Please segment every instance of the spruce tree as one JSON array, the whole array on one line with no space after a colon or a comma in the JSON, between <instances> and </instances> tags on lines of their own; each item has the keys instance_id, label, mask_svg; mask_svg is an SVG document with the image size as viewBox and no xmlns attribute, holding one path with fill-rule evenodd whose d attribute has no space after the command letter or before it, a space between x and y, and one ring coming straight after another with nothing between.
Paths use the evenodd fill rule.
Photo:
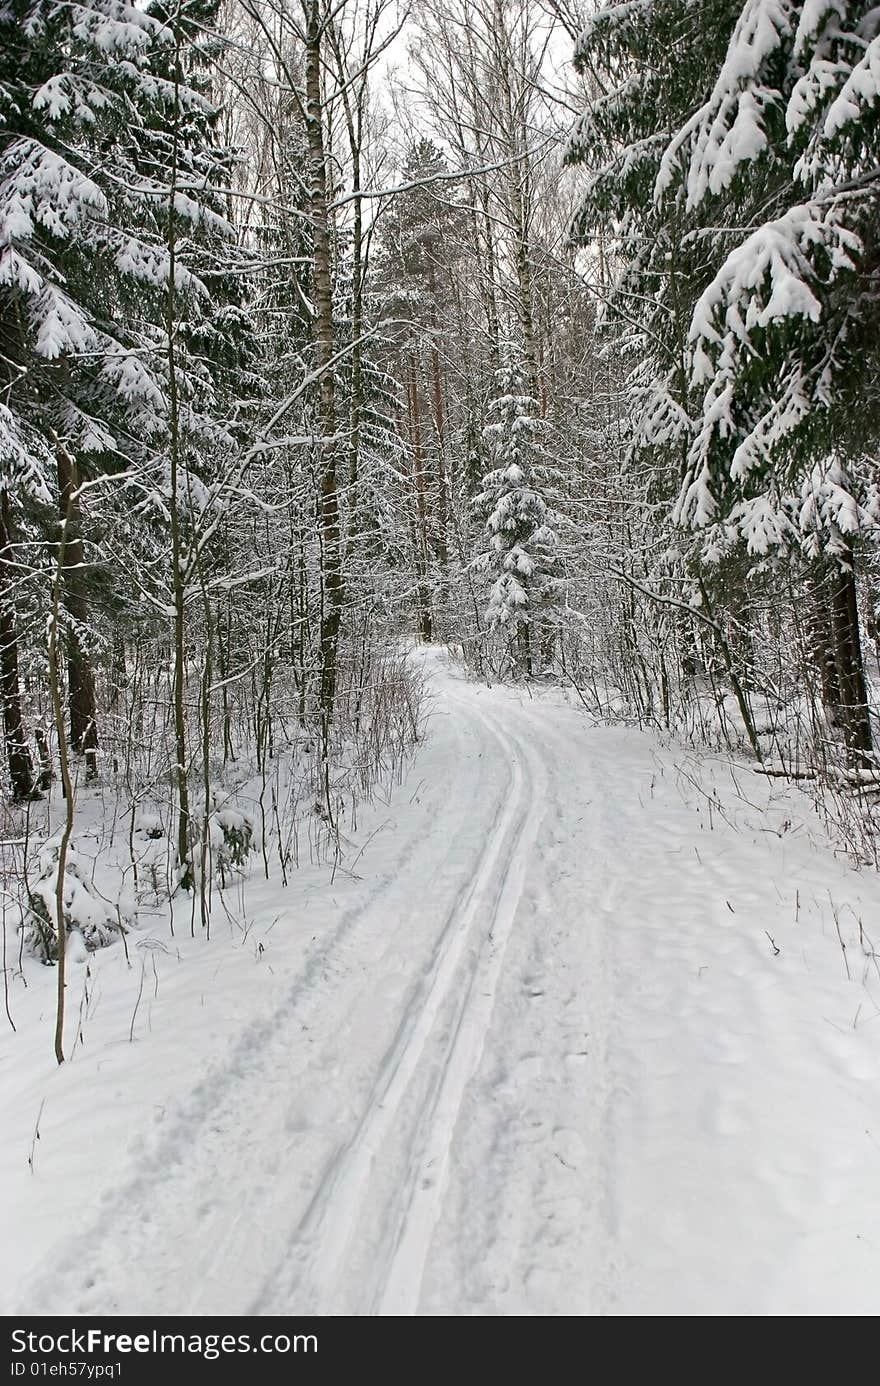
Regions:
<instances>
[{"instance_id":1,"label":"spruce tree","mask_svg":"<svg viewBox=\"0 0 880 1386\"><path fill-rule=\"evenodd\" d=\"M512 350L496 376L497 393L490 406L490 417L483 434L490 465L474 503L475 512L484 520L484 535L487 545L476 566L492 576L485 616L490 631L512 636L516 665L529 676L537 659L545 660L551 645L545 619L563 588L558 548L559 515L548 502L548 490L554 476L546 452L548 424L537 416L537 402L527 393L524 367L520 354ZM543 637L539 650L534 640Z\"/></svg>"},{"instance_id":2,"label":"spruce tree","mask_svg":"<svg viewBox=\"0 0 880 1386\"><path fill-rule=\"evenodd\" d=\"M193 53L204 46L213 6L190 0L175 11L176 35L161 7L134 8L114 0L90 0L78 6L14 0L0 12L0 60L0 293L6 327L3 371L9 410L16 427L42 442L32 457L43 459L42 498L52 497L66 529L64 591L70 737L74 750L85 753L87 773L96 773L97 715L93 654L97 639L89 608L96 597L114 610L120 577L97 557L100 527L134 532L130 516L144 501L158 515L165 505L169 421L169 383L163 350L170 262L167 231L171 123L177 123L178 170L173 214L180 230L174 274L179 317L178 390L189 455L220 455L234 444L226 425L233 410L221 397L243 365L240 281L230 277L229 230L222 199L232 165L212 134L216 114L197 74ZM170 53L184 43L191 81L173 82ZM119 475L125 480L86 503L81 485ZM11 510L27 505L27 488L10 481ZM54 526L45 526L46 542L54 542Z\"/></svg>"},{"instance_id":3,"label":"spruce tree","mask_svg":"<svg viewBox=\"0 0 880 1386\"><path fill-rule=\"evenodd\" d=\"M596 84L597 96L572 137L570 159L590 167L589 191L574 230L584 240L611 217L611 259L620 268L610 296L625 339L638 355L632 449L656 457L675 477L674 519L702 536L701 557L716 562L740 543L754 556L802 554L830 572L842 718L849 753L857 758L871 749L853 576L854 538L874 523L873 485L866 457L876 444L880 423L871 383L879 366L875 305L878 264L876 227L877 13L849 3L795 4L785 0L716 1L699 9L677 0L637 6L606 5L592 18L581 41L577 62Z\"/></svg>"}]
</instances>

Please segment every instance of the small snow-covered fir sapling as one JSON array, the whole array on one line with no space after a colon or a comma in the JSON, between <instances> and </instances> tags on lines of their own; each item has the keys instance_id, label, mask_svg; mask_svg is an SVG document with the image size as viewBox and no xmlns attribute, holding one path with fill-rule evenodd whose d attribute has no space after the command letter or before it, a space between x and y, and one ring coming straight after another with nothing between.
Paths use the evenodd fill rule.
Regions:
<instances>
[{"instance_id":1,"label":"small snow-covered fir sapling","mask_svg":"<svg viewBox=\"0 0 880 1386\"><path fill-rule=\"evenodd\" d=\"M257 849L257 837L253 818L243 807L233 803L230 795L216 789L212 795L212 810L208 825L211 850L222 884L228 872L243 870L251 853Z\"/></svg>"},{"instance_id":2,"label":"small snow-covered fir sapling","mask_svg":"<svg viewBox=\"0 0 880 1386\"><path fill-rule=\"evenodd\" d=\"M546 451L549 426L537 413L537 402L526 391L523 367L513 352L496 374L497 393L490 406L490 417L483 434L491 464L474 503L475 513L483 520L487 549L475 559L474 567L493 575L485 617L491 631L508 631L515 639L517 663L530 675L535 655L531 634L558 598L563 585L558 545L560 517L547 500L555 476Z\"/></svg>"},{"instance_id":3,"label":"small snow-covered fir sapling","mask_svg":"<svg viewBox=\"0 0 880 1386\"><path fill-rule=\"evenodd\" d=\"M89 861L72 848L68 852L64 874L63 897L65 927L68 935L79 934L87 951L94 951L113 942L130 923L114 905L100 894L94 884ZM59 850L58 842L49 842L40 852L36 877L29 884L27 914L23 926L25 948L44 963L54 962L58 956L56 897Z\"/></svg>"}]
</instances>

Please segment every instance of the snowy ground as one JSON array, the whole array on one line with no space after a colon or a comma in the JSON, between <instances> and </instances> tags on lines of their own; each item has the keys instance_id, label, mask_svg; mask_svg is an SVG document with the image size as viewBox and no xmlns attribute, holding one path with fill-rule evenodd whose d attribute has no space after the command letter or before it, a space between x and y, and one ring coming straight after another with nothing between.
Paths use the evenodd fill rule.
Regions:
<instances>
[{"instance_id":1,"label":"snowy ground","mask_svg":"<svg viewBox=\"0 0 880 1386\"><path fill-rule=\"evenodd\" d=\"M429 654L433 706L428 735L400 791L366 815L348 873L303 869L286 890L255 878L209 944L161 924L132 938L130 968L119 945L92 957L88 1002L79 1007L86 966L74 967L69 1038L83 1024L73 1061L56 1070L50 1046L54 972L32 965L10 994L18 1031L0 1036L0 1176L3 1192L3 1313L508 1315L871 1314L880 1312L880 970L870 940L880 944L880 879L851 869L826 846L802 796L719 759L698 759L629 729L596 726L560 699L469 685Z\"/></svg>"}]
</instances>

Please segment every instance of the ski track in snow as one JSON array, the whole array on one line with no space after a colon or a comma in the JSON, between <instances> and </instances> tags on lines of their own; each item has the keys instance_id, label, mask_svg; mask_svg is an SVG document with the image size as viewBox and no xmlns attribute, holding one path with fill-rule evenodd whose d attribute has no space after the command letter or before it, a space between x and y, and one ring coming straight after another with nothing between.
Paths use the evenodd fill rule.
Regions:
<instances>
[{"instance_id":1,"label":"ski track in snow","mask_svg":"<svg viewBox=\"0 0 880 1386\"><path fill-rule=\"evenodd\" d=\"M289 1218L297 1190L283 1184L289 1167L280 1155L265 1168L277 1189L256 1188L244 1202L226 1172L249 1167L257 1137L263 1150L267 1142L265 1107L278 1101L281 1115L296 1080L286 1065L291 1049L301 1044L316 997L332 995L349 934L383 906L393 919L392 886L415 864L421 872L424 846L413 837L395 860L393 874L383 876L322 942L273 1014L248 1027L228 1058L193 1093L135 1179L104 1202L99 1225L88 1235L89 1253L79 1241L67 1249L60 1271L72 1275L84 1258L91 1264L76 1301L76 1313L123 1312L124 1266L111 1263L115 1247L121 1243L142 1267L149 1264L157 1286L175 1280L180 1247L174 1236L175 1209L197 1208L205 1251L197 1256L197 1274L172 1312L195 1314L215 1311L226 1287L240 1295L239 1281L228 1282L227 1268L251 1261L256 1228L268 1218L273 1231L287 1223L281 1259L245 1311L251 1313L337 1312L351 1282L350 1258L358 1221L372 1201L371 1168L387 1142L403 1180L388 1210L379 1263L382 1269L353 1312L412 1313L416 1310L421 1274L442 1197L448 1133L480 1051L507 937L511 929L545 786L544 772L495 719L457 695L447 716L455 732L470 721L478 745L501 752L502 782L479 855L447 913L424 975L419 975L348 1140L331 1152L299 1218ZM407 1114L399 1136L394 1121L423 1062L430 1078L415 1115ZM295 1160L297 1121L288 1108L276 1141ZM102 1265L100 1228L109 1223L117 1230L110 1258ZM302 1114L320 1107L299 1094L293 1107ZM357 979L362 1001L372 1008L372 993L363 989L362 963ZM471 813L487 810L474 794ZM154 1312L167 1300L161 1289Z\"/></svg>"},{"instance_id":2,"label":"ski track in snow","mask_svg":"<svg viewBox=\"0 0 880 1386\"><path fill-rule=\"evenodd\" d=\"M311 1308L340 1302L349 1268L348 1253L360 1219L372 1200L371 1170L387 1142L394 1139L394 1122L425 1053L431 1045L440 1054L406 1140L403 1185L389 1213L385 1252L367 1298L372 1312L402 1316L416 1312L424 1268L442 1201L449 1147L465 1088L479 1058L490 1018L495 988L521 894L536 824L547 792L544 778L519 746L491 718L480 712L478 718L513 766L505 800L487 838L475 872L450 911L425 984L413 998L380 1071L362 1122L320 1185L299 1231L315 1248L292 1286L286 1284L269 1299L269 1312L278 1312L283 1304L303 1303Z\"/></svg>"},{"instance_id":3,"label":"ski track in snow","mask_svg":"<svg viewBox=\"0 0 880 1386\"><path fill-rule=\"evenodd\" d=\"M181 1009L156 1012L180 1036L151 1051L166 1109L150 1129L143 1073L131 1132L111 1125L108 1172L56 1224L27 1274L5 1293L9 1312L43 1312L66 1286L66 1309L74 1314L595 1315L672 1313L877 1312L880 1275L879 1129L874 1119L880 1072L869 972L846 982L823 891L869 918L880 905L877 877L859 876L731 798L724 812L741 814L735 827L719 817L642 734L593 726L574 710L463 682L432 652L424 655L436 701L429 740L393 803L397 821L366 848L361 877L296 900L293 963L269 980L256 972L240 1005L219 986L202 994L206 1032L180 1025ZM80 1058L54 1076L47 1111L64 1115L62 1083L79 1083L87 1105L105 1061L121 1085L141 1051L117 1061L111 1045L91 1073ZM57 1188L65 1149L49 1130L25 1196ZM256 912L277 915L286 896L252 883ZM227 976L245 981L239 956ZM187 1043L198 1053L189 1079Z\"/></svg>"}]
</instances>

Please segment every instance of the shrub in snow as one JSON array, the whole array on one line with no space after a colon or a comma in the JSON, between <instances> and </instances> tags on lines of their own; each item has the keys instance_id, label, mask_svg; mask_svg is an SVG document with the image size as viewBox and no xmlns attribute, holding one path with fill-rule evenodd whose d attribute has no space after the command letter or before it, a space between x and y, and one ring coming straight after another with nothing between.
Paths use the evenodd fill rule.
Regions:
<instances>
[{"instance_id":1,"label":"shrub in snow","mask_svg":"<svg viewBox=\"0 0 880 1386\"><path fill-rule=\"evenodd\" d=\"M119 911L98 893L91 879L91 863L71 848L67 856L64 877L63 898L64 920L67 933L78 933L88 951L93 951L110 943L118 936L123 925ZM23 927L25 947L45 964L56 960L58 955L56 891L58 876L59 845L51 842L43 848L40 854L36 877L29 880L27 917Z\"/></svg>"}]
</instances>

